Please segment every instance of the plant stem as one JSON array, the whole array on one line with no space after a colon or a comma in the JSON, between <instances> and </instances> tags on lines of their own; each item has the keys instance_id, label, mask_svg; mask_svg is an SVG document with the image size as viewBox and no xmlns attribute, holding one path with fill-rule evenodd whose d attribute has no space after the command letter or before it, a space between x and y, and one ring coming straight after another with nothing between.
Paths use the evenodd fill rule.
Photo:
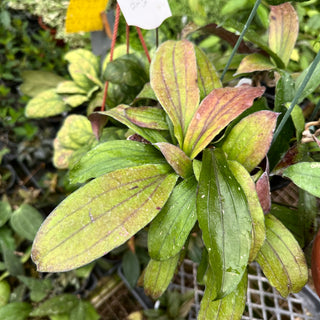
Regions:
<instances>
[{"instance_id":1,"label":"plant stem","mask_svg":"<svg viewBox=\"0 0 320 320\"><path fill-rule=\"evenodd\" d=\"M290 106L286 112L275 132L274 136L273 137L273 143L275 142L283 128L291 113L295 105L297 104L298 100L306 86L312 75L317 65L320 61L320 51L319 51L311 65L309 70L297 91L292 101Z\"/></svg>"},{"instance_id":2,"label":"plant stem","mask_svg":"<svg viewBox=\"0 0 320 320\"><path fill-rule=\"evenodd\" d=\"M117 4L116 11L115 21L114 26L114 30L113 30L111 46L110 53L110 62L113 61L113 56L116 39L118 31L119 21L120 17L120 13L121 13L119 4ZM101 107L101 111L104 111L105 109L105 105L107 97L108 87L109 82L107 81L106 80L104 90L103 99Z\"/></svg>"},{"instance_id":3,"label":"plant stem","mask_svg":"<svg viewBox=\"0 0 320 320\"><path fill-rule=\"evenodd\" d=\"M231 63L234 56L237 51L240 44L243 39L246 32L251 23L251 22L254 17L261 2L261 0L257 0L252 10L244 27L234 47L226 65L221 76L221 83Z\"/></svg>"}]
</instances>

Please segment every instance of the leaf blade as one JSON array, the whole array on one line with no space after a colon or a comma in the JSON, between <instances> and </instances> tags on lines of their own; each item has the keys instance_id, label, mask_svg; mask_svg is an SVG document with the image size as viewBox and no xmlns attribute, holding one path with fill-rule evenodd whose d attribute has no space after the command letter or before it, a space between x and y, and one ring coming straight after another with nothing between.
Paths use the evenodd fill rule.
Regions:
<instances>
[{"instance_id":1,"label":"leaf blade","mask_svg":"<svg viewBox=\"0 0 320 320\"><path fill-rule=\"evenodd\" d=\"M254 99L261 96L265 89L262 87L256 87L242 86L237 88L223 88L215 89L203 100L191 121L186 134L184 142L183 149L188 156L192 159L196 157L198 153L202 151L221 130L245 110L251 107Z\"/></svg>"},{"instance_id":2,"label":"leaf blade","mask_svg":"<svg viewBox=\"0 0 320 320\"><path fill-rule=\"evenodd\" d=\"M105 254L123 243L153 219L159 212L169 196L176 182L177 176L170 172L171 168L166 165L147 165L138 167L117 170L95 179L73 193L58 206L48 217L38 232L33 245L32 257L39 270L55 271L68 270L84 265Z\"/></svg>"}]
</instances>

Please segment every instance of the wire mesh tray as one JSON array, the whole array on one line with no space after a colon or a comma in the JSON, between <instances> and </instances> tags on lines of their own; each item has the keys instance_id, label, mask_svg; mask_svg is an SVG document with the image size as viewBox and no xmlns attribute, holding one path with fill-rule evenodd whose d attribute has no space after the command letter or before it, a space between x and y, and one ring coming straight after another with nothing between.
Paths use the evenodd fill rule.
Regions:
<instances>
[{"instance_id":1,"label":"wire mesh tray","mask_svg":"<svg viewBox=\"0 0 320 320\"><path fill-rule=\"evenodd\" d=\"M247 299L245 311L242 320L311 320L320 319L320 300L311 289L307 286L297 294L292 294L287 298L282 298L276 290L272 287L264 276L258 264L252 263L249 269ZM183 293L192 289L195 293L195 300L188 318L188 320L196 320L200 305L200 302L204 292L204 288L199 286L196 281L197 265L191 261L185 260L181 266L174 282L171 287Z\"/></svg>"}]
</instances>

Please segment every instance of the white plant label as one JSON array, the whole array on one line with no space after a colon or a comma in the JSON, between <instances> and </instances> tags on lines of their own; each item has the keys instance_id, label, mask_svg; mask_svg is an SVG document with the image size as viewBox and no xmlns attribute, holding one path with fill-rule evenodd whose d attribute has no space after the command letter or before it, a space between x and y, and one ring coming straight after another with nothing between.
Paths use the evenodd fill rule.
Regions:
<instances>
[{"instance_id":1,"label":"white plant label","mask_svg":"<svg viewBox=\"0 0 320 320\"><path fill-rule=\"evenodd\" d=\"M160 26L163 21L172 15L169 5L167 0L118 0L118 3L128 25L133 25L145 29L154 29Z\"/></svg>"}]
</instances>

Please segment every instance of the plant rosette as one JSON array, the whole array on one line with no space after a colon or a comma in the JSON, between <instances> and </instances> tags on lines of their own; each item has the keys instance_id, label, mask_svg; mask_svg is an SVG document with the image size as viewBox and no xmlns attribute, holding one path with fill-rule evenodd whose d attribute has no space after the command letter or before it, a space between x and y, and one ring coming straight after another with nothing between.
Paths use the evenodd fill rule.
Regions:
<instances>
[{"instance_id":1,"label":"plant rosette","mask_svg":"<svg viewBox=\"0 0 320 320\"><path fill-rule=\"evenodd\" d=\"M250 174L265 158L271 144L278 114L264 109L254 113L253 102L263 95L265 88L244 86L223 88L214 67L204 53L187 40L165 42L158 49L150 67L150 84L160 104L155 107L133 107L122 105L98 114L119 121L149 143L132 140L108 141L97 145L81 158L69 172L72 182L87 183L66 198L47 218L39 230L33 244L32 257L40 272L60 272L80 267L104 255L125 242L150 223L148 234L148 248L151 259L144 273L144 290L154 298L161 296L172 279L191 231L197 222L201 230L204 247L198 278L207 285L197 319L225 319L236 315L239 319L244 311L246 291L248 263L256 259L273 286L284 296L298 291L305 285L308 275L303 253L295 239L279 220L271 214L264 215L255 185L265 177L263 170L258 170L260 174ZM246 110L249 115L238 118Z\"/></svg>"}]
</instances>

